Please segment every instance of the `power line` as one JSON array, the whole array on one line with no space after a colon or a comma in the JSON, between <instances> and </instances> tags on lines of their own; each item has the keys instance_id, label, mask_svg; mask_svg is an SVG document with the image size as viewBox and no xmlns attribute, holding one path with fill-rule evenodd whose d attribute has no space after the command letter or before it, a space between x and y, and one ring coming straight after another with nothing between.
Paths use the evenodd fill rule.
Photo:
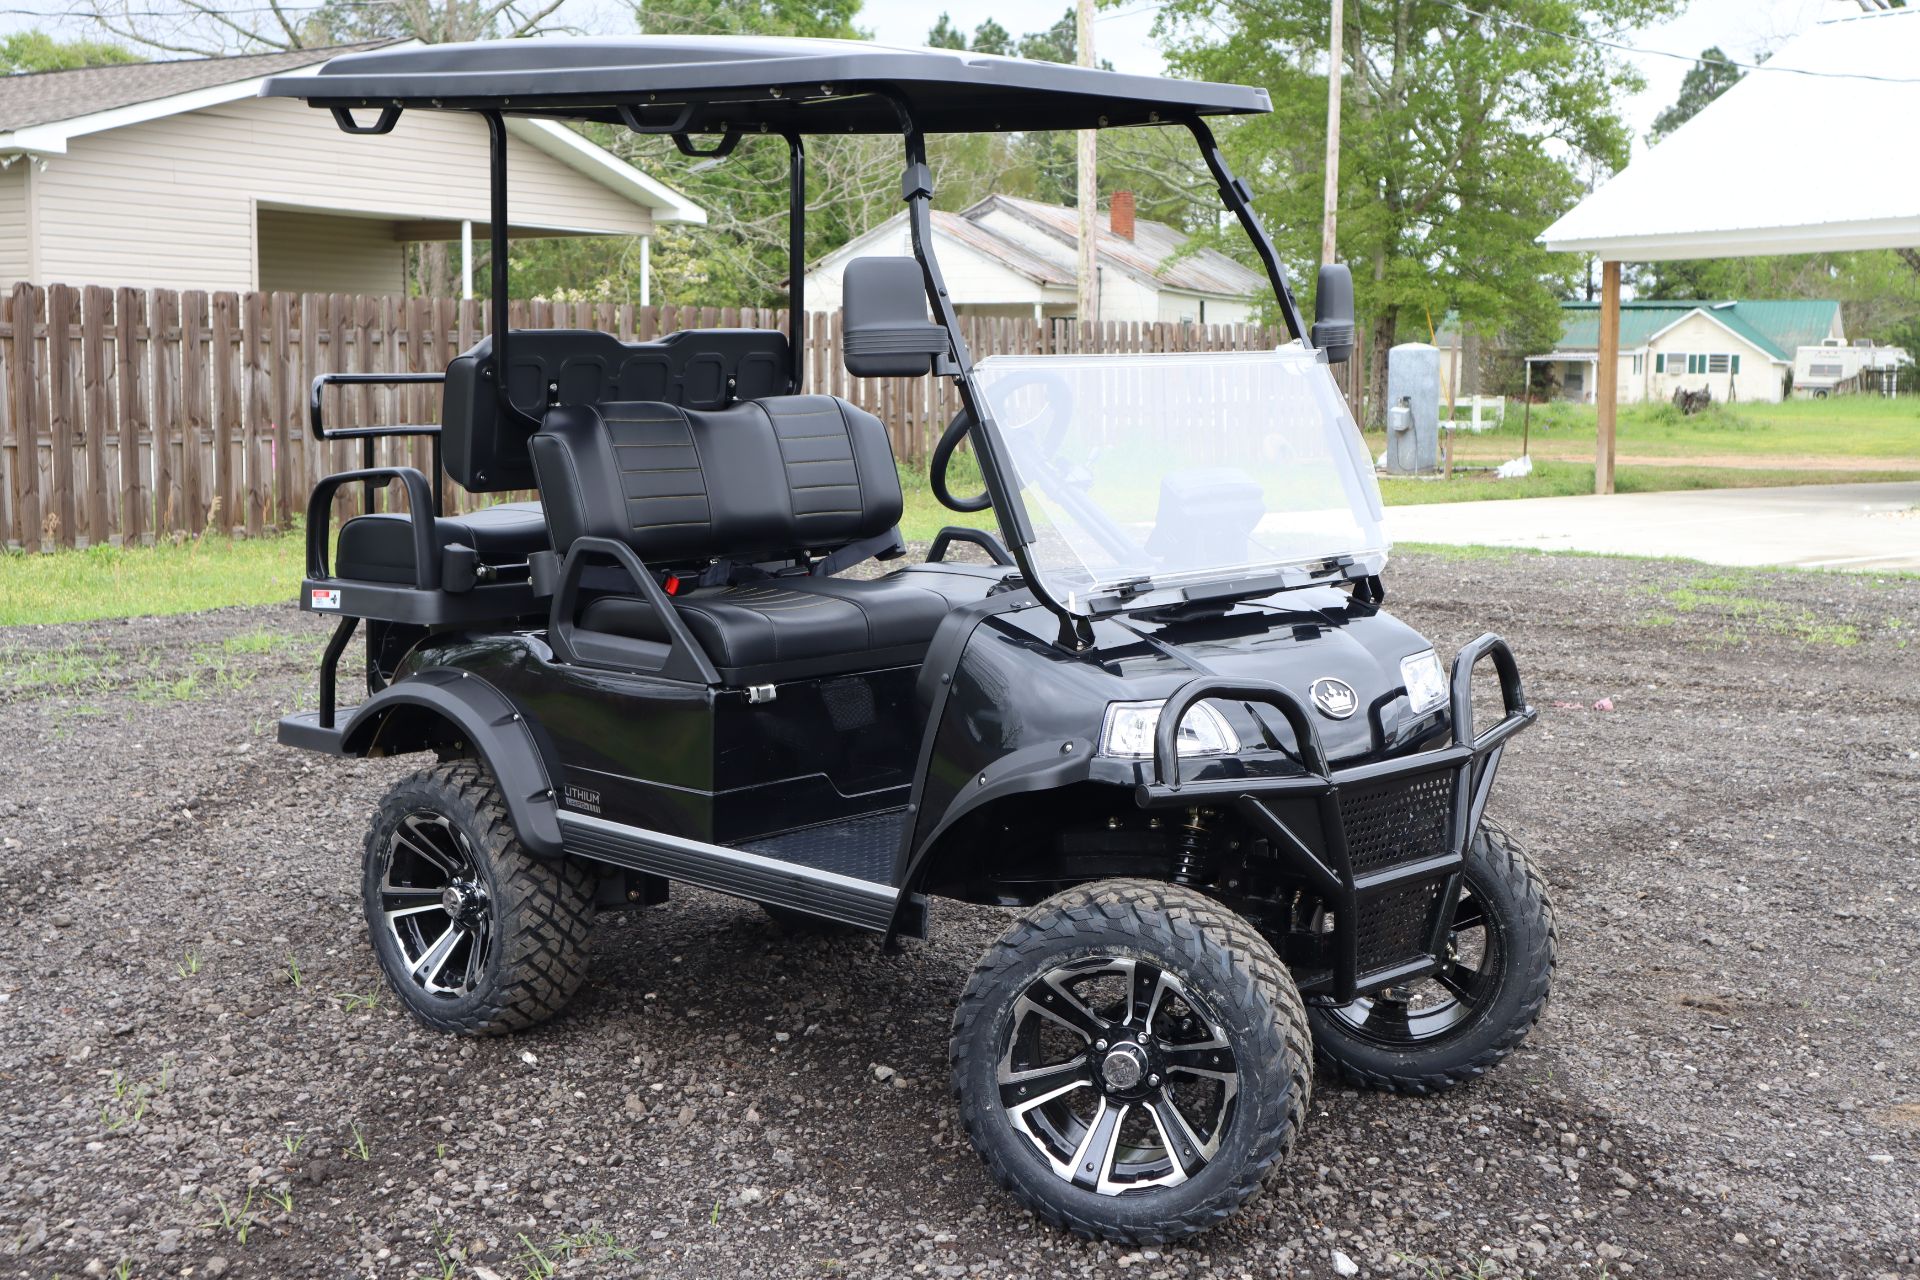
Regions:
<instances>
[{"instance_id":1,"label":"power line","mask_svg":"<svg viewBox=\"0 0 1920 1280\"><path fill-rule=\"evenodd\" d=\"M1742 63L1730 59L1701 57L1662 50L1645 48L1607 39L1539 28L1512 18L1480 11L1454 0L1442 0L1451 8L1474 17L1571 43L1581 43L1636 55L1663 57L1693 63L1734 68L1744 72L1769 71L1826 79L1858 80L1899 84L1920 84L1920 77L1883 76L1861 73L1835 72L1777 65L1773 63Z\"/></svg>"}]
</instances>

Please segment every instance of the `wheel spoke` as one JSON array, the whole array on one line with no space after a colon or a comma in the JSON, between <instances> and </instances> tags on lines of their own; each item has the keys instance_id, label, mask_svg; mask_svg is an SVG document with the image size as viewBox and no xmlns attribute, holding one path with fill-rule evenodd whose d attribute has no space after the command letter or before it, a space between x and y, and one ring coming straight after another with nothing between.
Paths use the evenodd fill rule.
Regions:
<instances>
[{"instance_id":1,"label":"wheel spoke","mask_svg":"<svg viewBox=\"0 0 1920 1280\"><path fill-rule=\"evenodd\" d=\"M1479 985L1481 974L1470 966L1456 961L1450 965L1444 966L1433 974L1434 981L1463 1003L1472 1004L1475 1000L1474 989Z\"/></svg>"},{"instance_id":2,"label":"wheel spoke","mask_svg":"<svg viewBox=\"0 0 1920 1280\"><path fill-rule=\"evenodd\" d=\"M467 931L457 924L450 921L448 927L420 958L413 963L409 973L430 990L438 988L437 979L451 953L461 940L467 936Z\"/></svg>"},{"instance_id":3,"label":"wheel spoke","mask_svg":"<svg viewBox=\"0 0 1920 1280\"><path fill-rule=\"evenodd\" d=\"M1167 983L1164 971L1145 960L1133 960L1131 964L1131 982L1128 1024L1144 1030L1151 1030L1152 1021Z\"/></svg>"},{"instance_id":4,"label":"wheel spoke","mask_svg":"<svg viewBox=\"0 0 1920 1280\"><path fill-rule=\"evenodd\" d=\"M1052 973L1044 976L1021 1000L1016 1015L1024 1011L1037 1013L1078 1034L1090 1042L1105 1035L1109 1025L1058 982Z\"/></svg>"},{"instance_id":5,"label":"wheel spoke","mask_svg":"<svg viewBox=\"0 0 1920 1280\"><path fill-rule=\"evenodd\" d=\"M1121 1125L1131 1107L1126 1104L1114 1105L1102 1098L1099 1109L1075 1153L1071 1180L1077 1185L1096 1190L1107 1180L1118 1145Z\"/></svg>"},{"instance_id":6,"label":"wheel spoke","mask_svg":"<svg viewBox=\"0 0 1920 1280\"><path fill-rule=\"evenodd\" d=\"M1168 1094L1164 1094L1149 1103L1150 1114L1170 1159L1183 1181L1203 1168L1212 1154L1212 1144L1203 1143L1193 1131Z\"/></svg>"},{"instance_id":7,"label":"wheel spoke","mask_svg":"<svg viewBox=\"0 0 1920 1280\"><path fill-rule=\"evenodd\" d=\"M1079 1088L1091 1086L1090 1066L1083 1057L1070 1062L1049 1066L1010 1072L1003 1069L1000 1076L1000 1092L1002 1105L1011 1113L1016 1115Z\"/></svg>"},{"instance_id":8,"label":"wheel spoke","mask_svg":"<svg viewBox=\"0 0 1920 1280\"><path fill-rule=\"evenodd\" d=\"M384 911L386 919L392 924L402 918L437 911L444 913L445 907L438 901L421 905Z\"/></svg>"},{"instance_id":9,"label":"wheel spoke","mask_svg":"<svg viewBox=\"0 0 1920 1280\"><path fill-rule=\"evenodd\" d=\"M396 841L439 870L450 879L457 877L461 869L458 858L438 847L422 828L418 816L410 815L395 832Z\"/></svg>"},{"instance_id":10,"label":"wheel spoke","mask_svg":"<svg viewBox=\"0 0 1920 1280\"><path fill-rule=\"evenodd\" d=\"M1224 1039L1213 1039L1205 1042L1164 1047L1160 1055L1166 1072L1226 1080L1234 1078L1236 1074L1232 1052Z\"/></svg>"},{"instance_id":11,"label":"wheel spoke","mask_svg":"<svg viewBox=\"0 0 1920 1280\"><path fill-rule=\"evenodd\" d=\"M1463 897L1456 906L1452 928L1455 933L1484 927L1486 918L1479 898L1469 895Z\"/></svg>"}]
</instances>

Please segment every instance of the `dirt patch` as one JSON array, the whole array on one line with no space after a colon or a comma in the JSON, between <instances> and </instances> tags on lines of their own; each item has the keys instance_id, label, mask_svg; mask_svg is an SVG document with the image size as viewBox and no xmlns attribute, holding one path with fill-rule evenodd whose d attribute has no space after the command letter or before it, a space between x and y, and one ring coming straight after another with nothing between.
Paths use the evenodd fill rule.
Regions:
<instances>
[{"instance_id":1,"label":"dirt patch","mask_svg":"<svg viewBox=\"0 0 1920 1280\"><path fill-rule=\"evenodd\" d=\"M967 971L1005 914L939 904L931 943L886 955L869 942L788 937L741 902L679 890L669 906L602 919L591 982L566 1016L533 1034L486 1043L445 1039L416 1028L381 989L357 906L358 843L376 796L416 761L334 763L273 746L272 719L310 701L322 625L285 607L0 633L0 1274L210 1276L1328 1276L1338 1249L1371 1276L1920 1276L1920 1011L1913 942L1920 934L1920 583L1855 576L1743 574L1733 586L1678 565L1582 558L1407 556L1389 574L1389 605L1448 651L1486 628L1512 639L1543 722L1511 747L1494 809L1536 852L1554 887L1563 948L1554 1003L1526 1050L1484 1081L1437 1100L1362 1095L1322 1078L1303 1143L1260 1201L1196 1245L1136 1252L1082 1243L1040 1227L991 1186L958 1132L945 1086L947 1021Z\"/></svg>"}]
</instances>

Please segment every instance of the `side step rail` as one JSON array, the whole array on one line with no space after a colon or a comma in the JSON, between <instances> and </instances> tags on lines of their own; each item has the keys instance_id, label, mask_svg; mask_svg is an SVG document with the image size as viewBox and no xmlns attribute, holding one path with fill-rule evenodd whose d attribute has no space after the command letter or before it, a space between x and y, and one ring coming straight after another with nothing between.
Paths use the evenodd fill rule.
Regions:
<instances>
[{"instance_id":1,"label":"side step rail","mask_svg":"<svg viewBox=\"0 0 1920 1280\"><path fill-rule=\"evenodd\" d=\"M900 891L894 886L821 870L751 852L634 827L585 814L562 812L559 816L566 853L755 901L789 908L877 932L885 932L893 922ZM924 904L917 904L922 916L917 930L912 919L900 932L912 935L924 931Z\"/></svg>"}]
</instances>

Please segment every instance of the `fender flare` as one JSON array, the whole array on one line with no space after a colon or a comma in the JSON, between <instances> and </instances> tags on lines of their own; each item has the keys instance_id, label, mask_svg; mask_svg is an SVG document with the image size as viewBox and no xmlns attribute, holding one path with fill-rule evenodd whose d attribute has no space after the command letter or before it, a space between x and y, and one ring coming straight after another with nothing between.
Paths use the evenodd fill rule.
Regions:
<instances>
[{"instance_id":1,"label":"fender flare","mask_svg":"<svg viewBox=\"0 0 1920 1280\"><path fill-rule=\"evenodd\" d=\"M536 856L554 858L564 853L553 773L529 723L504 694L479 675L453 668L435 667L406 675L362 702L340 732L341 754L363 758L379 751L381 733L403 708L415 708L437 717L457 729L494 775L521 841Z\"/></svg>"}]
</instances>

